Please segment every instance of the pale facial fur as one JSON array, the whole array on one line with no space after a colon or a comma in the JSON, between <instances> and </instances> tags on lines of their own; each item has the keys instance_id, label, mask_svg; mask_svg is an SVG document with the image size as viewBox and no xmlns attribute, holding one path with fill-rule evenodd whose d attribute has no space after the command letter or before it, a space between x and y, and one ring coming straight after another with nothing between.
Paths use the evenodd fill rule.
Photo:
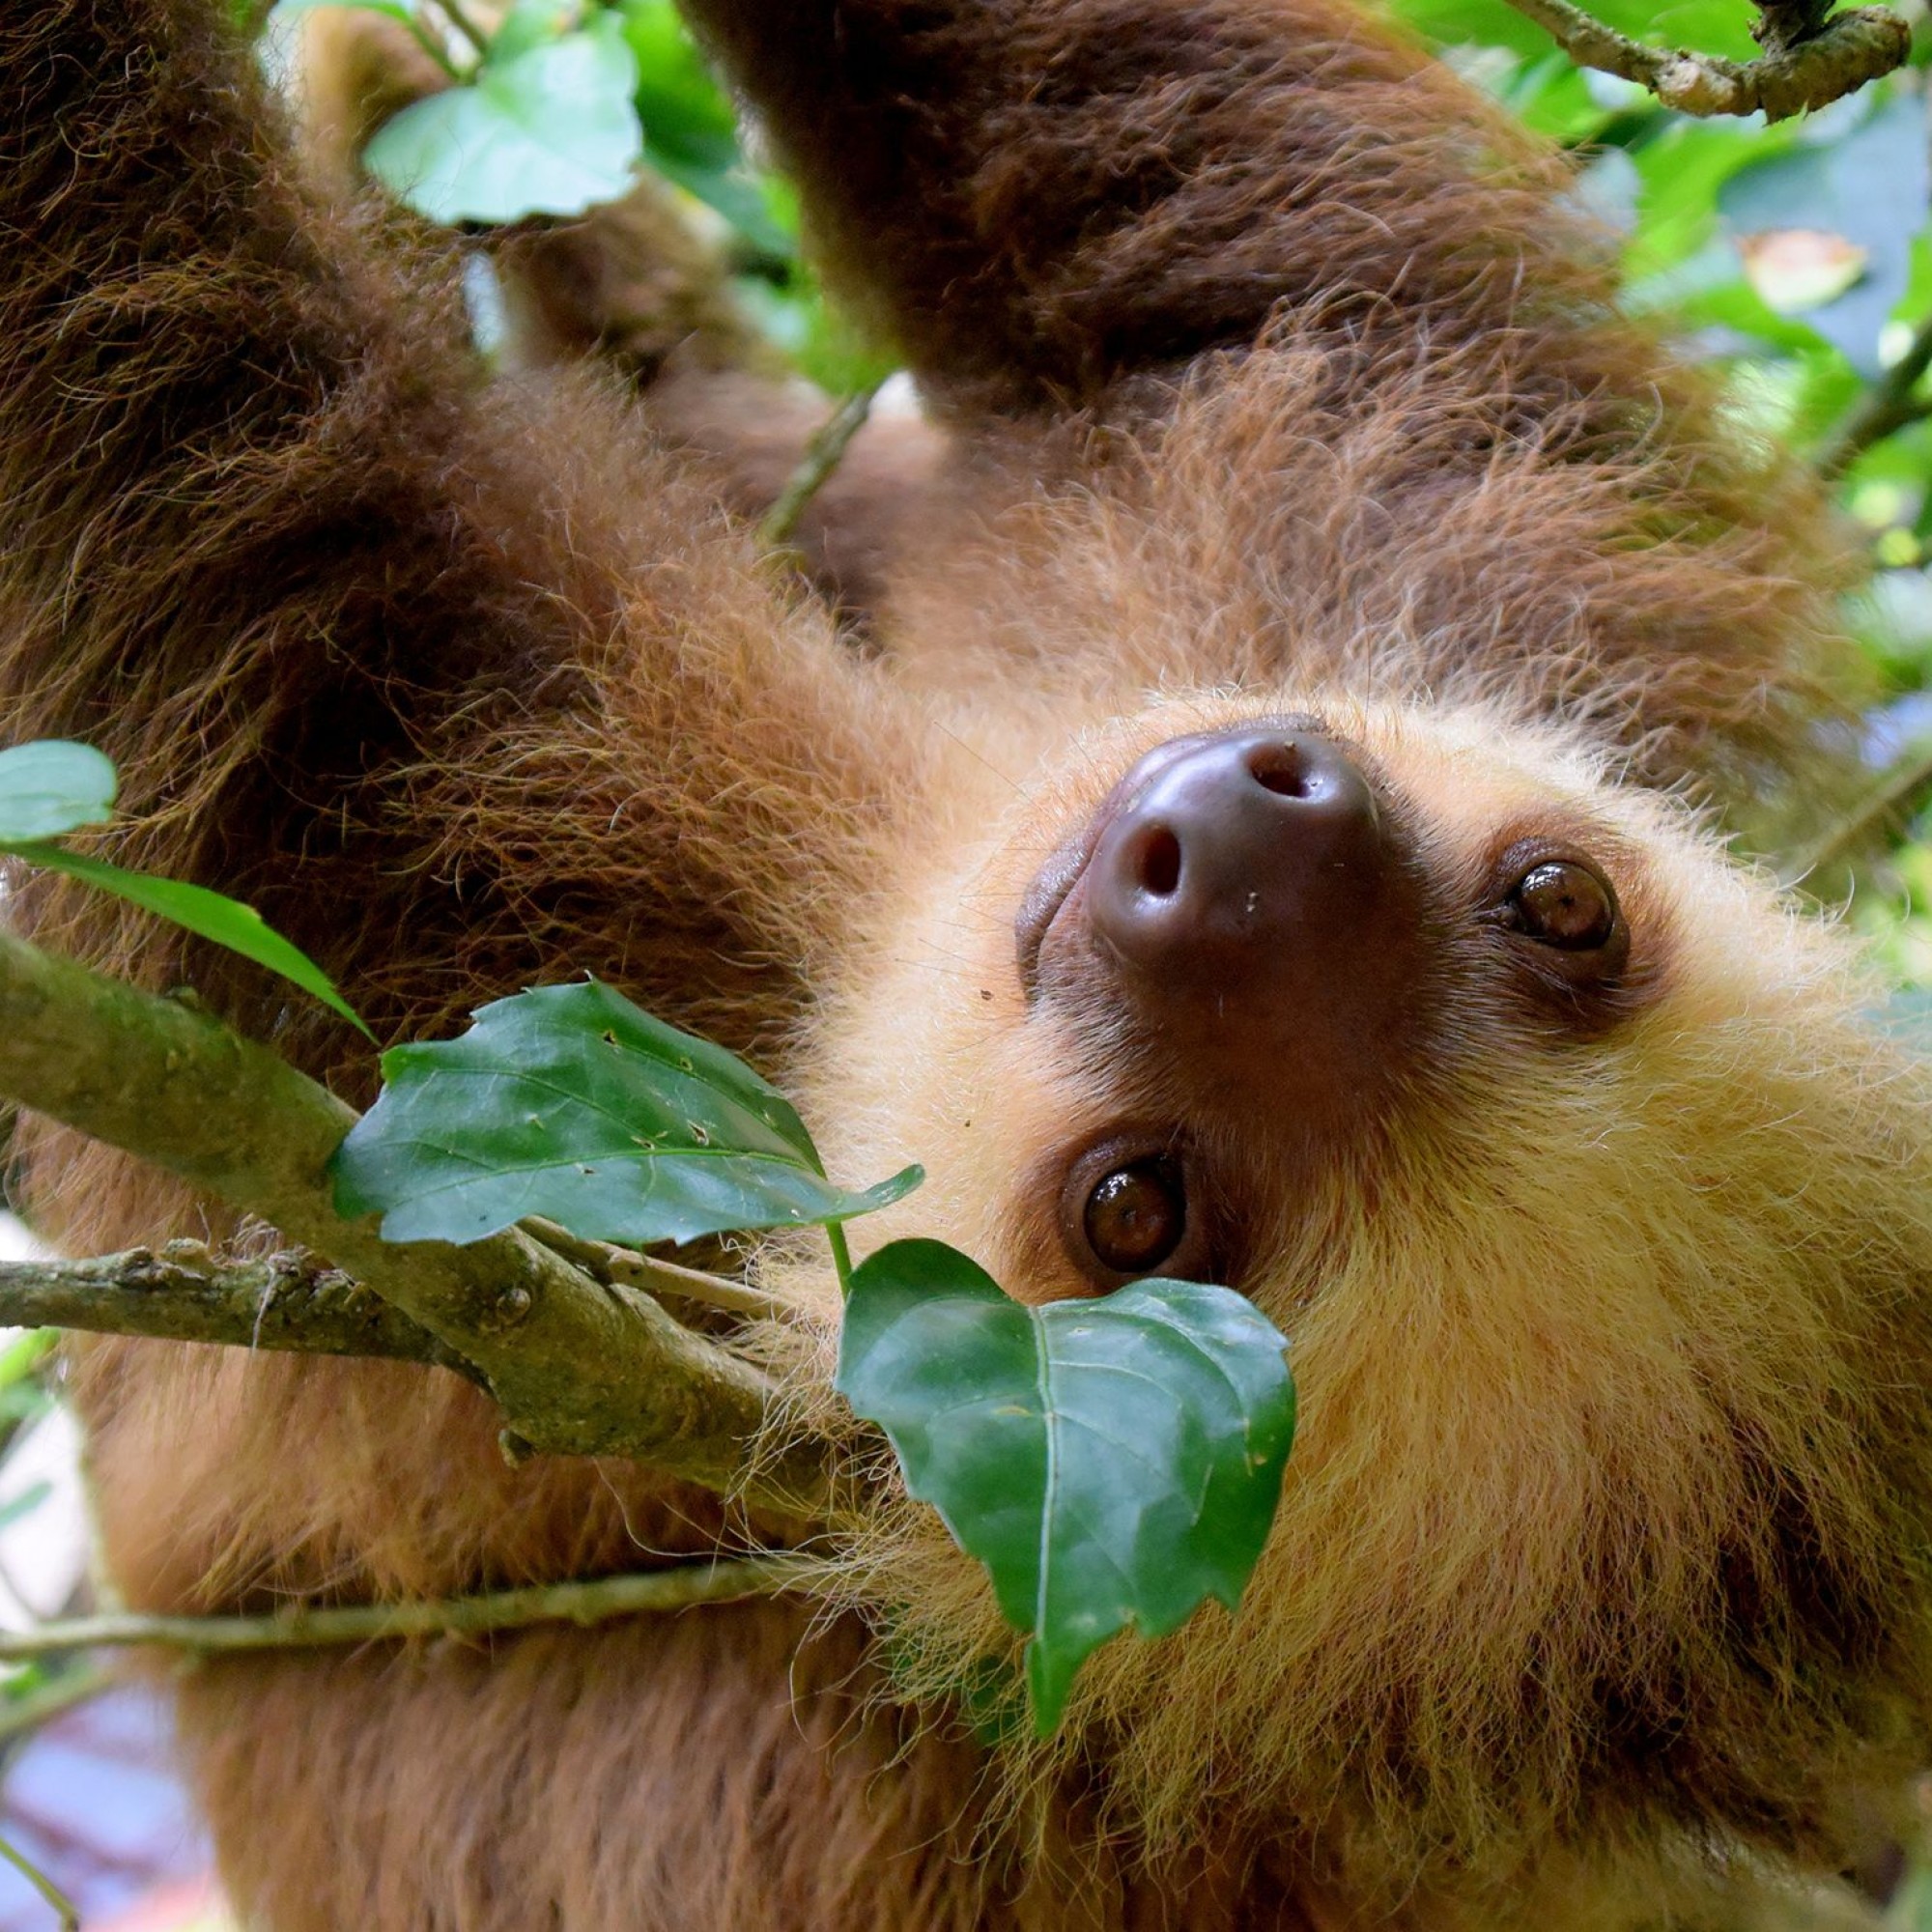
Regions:
<instances>
[{"instance_id":1,"label":"pale facial fur","mask_svg":"<svg viewBox=\"0 0 1932 1932\"><path fill-rule=\"evenodd\" d=\"M1353 1838L1378 1879L1454 1867L1477 1848L1493 1876L1498 1847L1559 1843L1579 1818L1639 1830L1683 1765L1787 1819L1811 1815L1873 1727L1900 1747L1864 1749L1861 1776L1911 1764L1907 1712L1873 1726L1878 1681L1925 1683L1919 1636L1887 1612L1915 1587L1925 1454L1922 1346L1913 1330L1932 1240L1925 1075L1867 1024L1876 998L1842 935L1783 902L1671 800L1615 787L1563 734L1482 710L1371 709L1312 694L1169 698L1054 762L941 880L919 879L834 1005L807 1090L811 1116L855 1179L919 1157L929 1183L860 1236L935 1235L967 1249L1022 1300L1092 1292L1060 1236L1053 1200L1068 1161L1116 1123L1108 1072L1051 1007L1028 1008L1014 965L1013 914L1036 865L1144 750L1175 735L1280 711L1312 712L1369 757L1411 822L1430 875L1468 900L1466 925L1439 937L1455 964L1383 1130L1315 1170L1269 1175L1249 1145L1224 1193L1240 1204L1238 1286L1288 1333L1303 1418L1273 1539L1237 1617L1209 1608L1174 1639L1113 1643L1086 1670L1066 1738L1054 1747L1010 1745L1002 1762L1013 1793L1089 1755L1107 1764L1113 1810L1158 1853L1240 1816L1296 1820L1355 1883ZM1475 887L1499 847L1534 830L1559 832L1611 878L1632 927L1630 1008L1580 1033L1524 989L1507 938L1478 923ZM841 1594L893 1629L902 1690L955 1690L987 1657L1013 1653L981 1579L925 1510L899 1502L857 1513ZM1294 1107L1295 1066L1282 1065L1279 1105Z\"/></svg>"}]
</instances>

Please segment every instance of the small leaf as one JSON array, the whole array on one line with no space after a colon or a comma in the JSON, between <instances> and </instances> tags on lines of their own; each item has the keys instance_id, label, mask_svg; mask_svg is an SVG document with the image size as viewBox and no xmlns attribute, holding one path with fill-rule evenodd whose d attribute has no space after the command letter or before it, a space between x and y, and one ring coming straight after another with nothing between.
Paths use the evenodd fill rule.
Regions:
<instances>
[{"instance_id":1,"label":"small leaf","mask_svg":"<svg viewBox=\"0 0 1932 1932\"><path fill-rule=\"evenodd\" d=\"M343 7L355 11L366 11L385 15L407 26L412 26L412 11L404 0L278 0L265 24L270 26L283 19L327 7Z\"/></svg>"},{"instance_id":2,"label":"small leaf","mask_svg":"<svg viewBox=\"0 0 1932 1932\"><path fill-rule=\"evenodd\" d=\"M551 1218L581 1236L641 1245L730 1231L838 1221L890 1205L923 1178L914 1167L860 1194L828 1183L804 1123L777 1091L725 1050L653 1019L614 990L594 980L529 991L478 1009L471 1030L455 1040L409 1044L384 1055L384 1093L344 1142L336 1157L336 1205L347 1215L383 1211L384 1238L474 1242L532 1214Z\"/></svg>"},{"instance_id":3,"label":"small leaf","mask_svg":"<svg viewBox=\"0 0 1932 1932\"><path fill-rule=\"evenodd\" d=\"M298 948L273 930L251 907L216 893L194 885L132 871L49 844L8 843L0 846L32 864L69 874L132 902L265 967L308 992L372 1038L369 1031L325 973Z\"/></svg>"},{"instance_id":4,"label":"small leaf","mask_svg":"<svg viewBox=\"0 0 1932 1932\"><path fill-rule=\"evenodd\" d=\"M583 30L541 43L506 61L487 61L472 85L452 88L406 107L381 128L364 149L364 163L392 192L434 221L503 223L536 213L575 214L627 192L642 152L642 131L632 99L637 71L618 17L602 12Z\"/></svg>"},{"instance_id":5,"label":"small leaf","mask_svg":"<svg viewBox=\"0 0 1932 1932\"><path fill-rule=\"evenodd\" d=\"M0 843L22 843L44 839L110 820L119 779L111 759L88 745L63 740L41 740L0 752Z\"/></svg>"},{"instance_id":6,"label":"small leaf","mask_svg":"<svg viewBox=\"0 0 1932 1932\"><path fill-rule=\"evenodd\" d=\"M1795 228L1764 231L1740 238L1737 246L1750 284L1770 308L1777 314L1800 314L1833 300L1855 285L1864 273L1869 251L1836 235L1815 230Z\"/></svg>"},{"instance_id":7,"label":"small leaf","mask_svg":"<svg viewBox=\"0 0 1932 1932\"><path fill-rule=\"evenodd\" d=\"M911 1494L933 1503L963 1548L985 1564L1007 1620L1031 1635L1026 1667L1039 1734L1056 1729L1076 1669L1096 1647L1131 1624L1148 1637L1174 1631L1210 1595L1233 1609L1268 1534L1293 1433L1294 1400L1281 1335L1246 1299L1224 1287L1157 1279L1137 1282L1104 1298L1029 1307L1013 1301L969 1258L938 1242L907 1239L881 1248L855 1271L846 1307L837 1385L860 1415L884 1427L899 1457Z\"/></svg>"}]
</instances>

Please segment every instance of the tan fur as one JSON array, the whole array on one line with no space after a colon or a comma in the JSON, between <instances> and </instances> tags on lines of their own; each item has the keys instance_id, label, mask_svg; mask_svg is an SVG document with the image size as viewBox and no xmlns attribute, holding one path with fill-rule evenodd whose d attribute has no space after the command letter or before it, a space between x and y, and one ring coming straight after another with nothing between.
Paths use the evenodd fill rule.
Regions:
<instances>
[{"instance_id":1,"label":"tan fur","mask_svg":"<svg viewBox=\"0 0 1932 1932\"><path fill-rule=\"evenodd\" d=\"M966 453L880 590L877 660L843 651L826 611L779 597L712 491L571 378L482 383L438 269L298 180L200 0L54 0L0 26L0 69L28 107L0 136L0 482L13 528L0 576L11 725L96 738L128 774L128 858L254 896L392 1037L447 1029L479 999L586 970L760 1061L799 1095L836 1173L858 1180L917 1155L932 1181L862 1239L917 1230L967 1247L1026 1299L1082 1290L1051 1214L1061 1165L1124 1109L1195 1134L1239 1238L1231 1276L1292 1334L1304 1418L1279 1527L1243 1610L1097 1657L1054 1747L976 1742L954 1693L1014 1641L928 1514L858 1482L826 1555L821 1600L456 1645L203 1666L181 1685L182 1728L242 1910L273 1932L849 1928L1716 1927L1843 1862L1854 1810L1923 1759L1932 1155L1926 1074L1866 1018L1876 997L1842 937L1782 904L1662 787L1739 792L1805 759L1838 562L1814 497L1726 431L1699 386L1608 316L1602 265L1552 198L1561 179L1450 80L1325 0L705 0L695 9L800 174L830 257L896 339ZM1196 1118L1184 1082L1152 1083L1118 1033L1021 998L1012 922L1033 871L1144 750L1183 729L1308 706L1359 748L1412 833L1435 924L1429 997L1384 1119L1313 1167L1284 1151L1297 1068L1236 1133ZM436 1372L111 1343L76 1363L115 1575L136 1604L203 1606L433 1592L631 1567L785 1531L630 1467L501 1463L487 1404ZM1629 986L1585 1031L1534 999L1476 907L1485 867L1524 831L1559 832L1613 873L1634 929ZM181 979L360 1101L373 1069L343 1030L237 962L43 884L26 901L39 932L159 985ZM100 1247L199 1225L184 1193L43 1133L35 1180L71 1241ZM757 1259L797 1313L735 1339L787 1375L795 1417L864 1448L825 1390L836 1300L823 1262L792 1247Z\"/></svg>"}]
</instances>

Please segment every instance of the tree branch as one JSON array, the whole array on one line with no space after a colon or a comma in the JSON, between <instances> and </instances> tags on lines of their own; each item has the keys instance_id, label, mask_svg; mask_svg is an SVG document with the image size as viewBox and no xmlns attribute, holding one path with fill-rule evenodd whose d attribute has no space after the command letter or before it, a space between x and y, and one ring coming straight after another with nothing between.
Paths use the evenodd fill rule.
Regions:
<instances>
[{"instance_id":1,"label":"tree branch","mask_svg":"<svg viewBox=\"0 0 1932 1932\"><path fill-rule=\"evenodd\" d=\"M1761 109L1772 122L1825 105L1903 65L1909 53L1910 32L1903 19L1883 7L1866 7L1840 13L1800 39L1788 37L1803 31L1790 7L1767 6L1754 33L1768 47L1766 54L1746 64L1685 50L1670 51L1648 47L1609 28L1567 0L1508 0L1515 9L1546 30L1577 64L1606 71L1648 88L1664 105L1694 116L1746 115Z\"/></svg>"},{"instance_id":2,"label":"tree branch","mask_svg":"<svg viewBox=\"0 0 1932 1932\"><path fill-rule=\"evenodd\" d=\"M223 1260L198 1241L169 1242L158 1255L146 1248L91 1260L0 1263L0 1323L213 1343L270 1350L412 1360L450 1369L479 1382L483 1379L471 1364L378 1295L311 1255L297 1250L251 1261Z\"/></svg>"},{"instance_id":3,"label":"tree branch","mask_svg":"<svg viewBox=\"0 0 1932 1932\"><path fill-rule=\"evenodd\" d=\"M252 1616L189 1616L113 1613L51 1623L24 1633L0 1633L0 1660L20 1661L100 1647L162 1646L199 1654L342 1645L410 1637L472 1636L546 1623L592 1625L631 1614L666 1611L770 1595L804 1585L820 1566L810 1557L780 1552L680 1565L657 1571L401 1604L298 1608Z\"/></svg>"},{"instance_id":4,"label":"tree branch","mask_svg":"<svg viewBox=\"0 0 1932 1932\"><path fill-rule=\"evenodd\" d=\"M330 1260L467 1364L502 1407L511 1430L538 1452L626 1456L729 1493L746 1485L749 1450L764 1424L773 1391L768 1378L725 1349L684 1328L643 1293L597 1281L517 1230L469 1245L384 1242L373 1216L350 1222L334 1211L328 1161L355 1117L351 1109L267 1050L242 1040L194 1005L149 995L0 933L0 1094L180 1176ZM820 1492L823 1470L804 1448L758 1470L757 1493L797 1509Z\"/></svg>"},{"instance_id":5,"label":"tree branch","mask_svg":"<svg viewBox=\"0 0 1932 1932\"><path fill-rule=\"evenodd\" d=\"M1919 327L1906 351L1852 409L1813 459L1815 468L1827 479L1836 479L1863 451L1904 426L1932 413L1932 400L1916 397L1913 392L1932 365L1932 320L1930 316Z\"/></svg>"}]
</instances>

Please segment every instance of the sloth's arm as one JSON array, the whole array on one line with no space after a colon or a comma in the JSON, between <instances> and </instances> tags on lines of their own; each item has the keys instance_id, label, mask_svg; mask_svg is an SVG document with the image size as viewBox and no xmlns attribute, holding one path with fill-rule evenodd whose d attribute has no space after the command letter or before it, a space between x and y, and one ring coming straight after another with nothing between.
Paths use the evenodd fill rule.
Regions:
<instances>
[{"instance_id":1,"label":"sloth's arm","mask_svg":"<svg viewBox=\"0 0 1932 1932\"><path fill-rule=\"evenodd\" d=\"M1541 164L1460 83L1330 0L684 0L697 27L754 102L781 156L802 182L810 217L834 269L895 338L929 389L971 408L1009 411L1094 400L1124 377L1176 369L1208 351L1248 346L1283 303L1341 342L1386 317L1392 298L1443 342L1476 337L1508 320L1522 262L1543 254L1563 282L1575 229L1548 204Z\"/></svg>"},{"instance_id":2,"label":"sloth's arm","mask_svg":"<svg viewBox=\"0 0 1932 1932\"><path fill-rule=\"evenodd\" d=\"M695 496L644 465L591 406L476 381L448 280L308 203L219 0L21 0L0 30L0 695L10 739L56 732L94 739L123 762L130 803L154 815L129 851L137 861L245 895L345 978L382 1030L432 1025L480 991L587 968L741 1045L780 1029L812 945L807 910L861 884L896 748L915 734L887 723L881 687L839 656L825 627L784 617ZM168 941L120 928L56 892L43 920L162 980L182 971ZM188 973L254 1025L273 1024L280 996L258 977L197 952ZM346 1044L296 1045L312 1065Z\"/></svg>"}]
</instances>

